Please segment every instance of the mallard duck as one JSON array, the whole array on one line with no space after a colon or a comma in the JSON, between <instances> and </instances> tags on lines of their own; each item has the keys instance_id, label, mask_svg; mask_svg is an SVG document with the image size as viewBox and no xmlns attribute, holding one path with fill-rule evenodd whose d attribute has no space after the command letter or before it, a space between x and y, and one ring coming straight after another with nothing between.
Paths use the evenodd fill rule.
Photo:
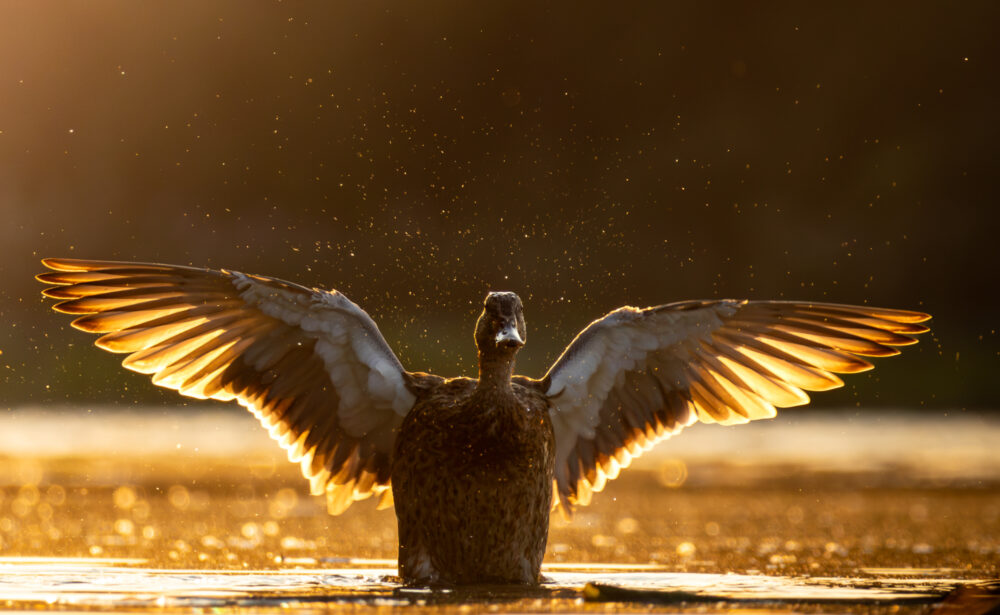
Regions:
<instances>
[{"instance_id":1,"label":"mallard duck","mask_svg":"<svg viewBox=\"0 0 1000 615\"><path fill-rule=\"evenodd\" d=\"M447 378L405 370L368 314L342 294L241 272L156 264L60 259L42 261L52 271L38 276L57 311L81 315L71 324L78 329L101 334L95 345L125 355L124 367L151 376L154 383L197 399L236 400L256 416L302 470L314 495L326 495L329 513L339 514L355 501L377 496L381 507L395 505L398 524L400 577L410 584L539 583L551 509L584 505L640 453L697 421L728 425L774 417L777 409L807 404L807 391L829 390L844 384L835 374L867 371L873 365L861 357L888 357L929 329L919 324L931 317L919 312L825 303L733 300L684 301L643 309L624 306L591 323L570 344L540 380L513 375L515 356L528 338L521 300L513 292L489 292L474 331L480 368L477 378Z\"/></svg>"}]
</instances>

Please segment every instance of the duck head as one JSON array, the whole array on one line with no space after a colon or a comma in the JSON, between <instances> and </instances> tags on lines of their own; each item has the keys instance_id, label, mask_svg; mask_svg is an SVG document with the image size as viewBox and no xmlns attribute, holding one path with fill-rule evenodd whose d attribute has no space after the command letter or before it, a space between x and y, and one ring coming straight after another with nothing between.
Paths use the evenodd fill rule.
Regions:
<instances>
[{"instance_id":1,"label":"duck head","mask_svg":"<svg viewBox=\"0 0 1000 615\"><path fill-rule=\"evenodd\" d=\"M484 309L476 324L475 340L480 355L512 356L524 345L526 338L526 327L523 315L523 307L520 299L514 292L490 292L484 302Z\"/></svg>"}]
</instances>

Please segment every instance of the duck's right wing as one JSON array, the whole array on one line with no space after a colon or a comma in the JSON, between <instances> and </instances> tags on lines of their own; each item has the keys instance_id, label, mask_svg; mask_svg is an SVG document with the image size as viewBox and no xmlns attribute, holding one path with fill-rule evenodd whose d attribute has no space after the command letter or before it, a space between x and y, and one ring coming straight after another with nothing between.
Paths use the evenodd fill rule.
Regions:
<instances>
[{"instance_id":1,"label":"duck's right wing","mask_svg":"<svg viewBox=\"0 0 1000 615\"><path fill-rule=\"evenodd\" d=\"M153 382L197 399L237 400L255 415L304 472L315 495L326 494L330 513L340 513L356 500L380 494L384 505L391 503L389 476L393 442L398 426L415 401L414 377L405 371L370 317L342 294L303 287L280 280L241 273L158 264L60 259L47 259L42 262L54 271L37 276L40 281L56 285L43 291L46 296L64 300L53 307L56 311L83 315L71 323L80 330L102 334L95 345L112 352L129 354L122 364L133 371L153 375Z\"/></svg>"},{"instance_id":2,"label":"duck's right wing","mask_svg":"<svg viewBox=\"0 0 1000 615\"><path fill-rule=\"evenodd\" d=\"M802 405L810 400L804 391L824 391L844 384L835 374L870 370L872 365L858 356L888 356L899 353L894 347L916 343L912 336L929 330L918 323L931 317L924 313L857 306L805 302L720 300L682 302L644 309L621 308L592 323L572 342L536 387L548 396L556 442L555 473L558 503L567 512L573 504L587 504L591 497L642 451L694 422L734 424L775 416L775 408Z\"/></svg>"}]
</instances>

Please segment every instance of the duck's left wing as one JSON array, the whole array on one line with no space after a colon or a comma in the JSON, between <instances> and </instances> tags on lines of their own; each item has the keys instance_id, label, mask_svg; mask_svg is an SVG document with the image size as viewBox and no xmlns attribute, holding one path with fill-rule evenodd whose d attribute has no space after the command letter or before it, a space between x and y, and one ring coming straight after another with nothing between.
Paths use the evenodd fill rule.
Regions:
<instances>
[{"instance_id":1,"label":"duck's left wing","mask_svg":"<svg viewBox=\"0 0 1000 615\"><path fill-rule=\"evenodd\" d=\"M42 262L54 271L37 276L39 280L55 286L44 291L45 296L63 300L54 306L57 311L80 315L73 323L76 328L103 335L95 343L105 350L130 355L122 362L126 368L153 376L153 383L198 399L236 400L253 413L287 452L290 461L299 462L314 495L326 494L330 511L336 515L353 501L380 494L384 505L392 501L389 486L390 461L396 430L414 402L421 375L406 373L369 315L339 292L310 289L280 280L230 271L145 263L48 259Z\"/></svg>"},{"instance_id":2,"label":"duck's left wing","mask_svg":"<svg viewBox=\"0 0 1000 615\"><path fill-rule=\"evenodd\" d=\"M873 366L856 355L881 357L899 354L895 347L917 342L910 336L929 330L918 323L931 318L924 313L835 304L764 301L719 300L682 302L644 309L623 307L592 323L571 343L538 385L549 398L556 441L555 477L559 504L568 512L573 504L584 504L639 453L696 421L729 425L775 416L775 408L802 405L810 400L804 391L823 391L844 384L835 374L865 371Z\"/></svg>"}]
</instances>

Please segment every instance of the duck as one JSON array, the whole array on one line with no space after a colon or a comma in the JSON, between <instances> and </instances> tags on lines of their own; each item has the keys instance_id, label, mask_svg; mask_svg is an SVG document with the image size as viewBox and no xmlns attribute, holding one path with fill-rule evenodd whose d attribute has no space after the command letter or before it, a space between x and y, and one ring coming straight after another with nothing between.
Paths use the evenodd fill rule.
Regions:
<instances>
[{"instance_id":1,"label":"duck","mask_svg":"<svg viewBox=\"0 0 1000 615\"><path fill-rule=\"evenodd\" d=\"M683 301L644 308L621 307L590 323L570 343L540 379L515 374L515 358L528 339L523 303L514 292L488 292L473 332L478 358L478 377L445 377L405 369L370 316L341 293L232 270L150 263L50 258L41 261L48 271L37 276L56 311L75 315L74 328L99 335L94 344L107 351L126 355L121 365L187 397L237 402L252 413L302 471L313 495L325 497L328 513L341 514L354 502L375 497L378 508L395 507L398 532L398 576L407 585L539 584L552 510L568 515L585 505L639 455L696 422L732 425L776 417L776 409L806 405L809 393L843 386L839 375L872 370L871 358L894 356L925 332L929 313L833 303L729 299Z\"/></svg>"}]
</instances>

